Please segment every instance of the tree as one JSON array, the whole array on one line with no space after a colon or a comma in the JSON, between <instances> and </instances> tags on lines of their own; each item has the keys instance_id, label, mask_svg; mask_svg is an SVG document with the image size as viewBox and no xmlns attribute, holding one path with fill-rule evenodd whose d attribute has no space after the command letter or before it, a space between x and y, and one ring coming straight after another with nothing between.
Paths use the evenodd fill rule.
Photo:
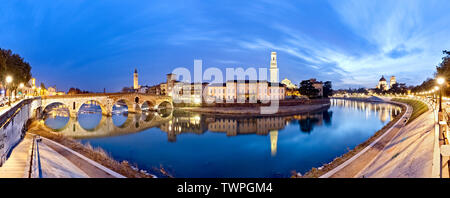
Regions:
<instances>
[{"instance_id":1,"label":"tree","mask_svg":"<svg viewBox=\"0 0 450 198\"><path fill-rule=\"evenodd\" d=\"M43 82L42 81L40 85L41 89L46 89L46 88Z\"/></svg>"},{"instance_id":2,"label":"tree","mask_svg":"<svg viewBox=\"0 0 450 198\"><path fill-rule=\"evenodd\" d=\"M301 95L304 95L310 97L308 98L316 97L318 96L319 90L315 88L310 80L303 80L300 84L300 86L299 91Z\"/></svg>"},{"instance_id":3,"label":"tree","mask_svg":"<svg viewBox=\"0 0 450 198\"><path fill-rule=\"evenodd\" d=\"M434 86L436 86L436 83L434 79L430 78L428 78L428 79L424 81L421 85L417 86L412 89L412 92L418 93L419 92L429 91L429 90L433 89Z\"/></svg>"},{"instance_id":4,"label":"tree","mask_svg":"<svg viewBox=\"0 0 450 198\"><path fill-rule=\"evenodd\" d=\"M447 82L449 82L450 78L450 51L444 50L443 53L445 55L442 59L442 62L435 68L437 69L436 74L437 76L441 76L446 78Z\"/></svg>"},{"instance_id":5,"label":"tree","mask_svg":"<svg viewBox=\"0 0 450 198\"><path fill-rule=\"evenodd\" d=\"M127 93L134 92L134 89L131 87L123 87L122 89L122 93Z\"/></svg>"},{"instance_id":6,"label":"tree","mask_svg":"<svg viewBox=\"0 0 450 198\"><path fill-rule=\"evenodd\" d=\"M389 89L388 93L393 94L406 94L408 89L404 83L395 83L395 85L394 83L390 89Z\"/></svg>"},{"instance_id":7,"label":"tree","mask_svg":"<svg viewBox=\"0 0 450 198\"><path fill-rule=\"evenodd\" d=\"M327 97L331 96L333 91L332 89L332 85L331 81L326 81L323 86L323 97Z\"/></svg>"},{"instance_id":8,"label":"tree","mask_svg":"<svg viewBox=\"0 0 450 198\"><path fill-rule=\"evenodd\" d=\"M70 95L78 94L82 94L91 93L88 91L84 91L83 89L83 91L78 88L75 88L71 87L68 92L67 94Z\"/></svg>"},{"instance_id":9,"label":"tree","mask_svg":"<svg viewBox=\"0 0 450 198\"><path fill-rule=\"evenodd\" d=\"M5 80L8 75L12 77L13 81L9 84L8 85L12 90L16 90L20 84L21 83L22 83L26 84L31 78L31 67L29 63L25 62L23 58L17 54L12 53L12 51L3 49L0 48L0 82L4 85L6 84Z\"/></svg>"},{"instance_id":10,"label":"tree","mask_svg":"<svg viewBox=\"0 0 450 198\"><path fill-rule=\"evenodd\" d=\"M442 77L446 79L446 82L450 82L450 51L445 50L443 51L444 57L442 58L442 62L436 68L437 71L436 72L435 77ZM445 94L446 96L448 92L449 91L447 87L448 86L443 86L442 88Z\"/></svg>"}]
</instances>

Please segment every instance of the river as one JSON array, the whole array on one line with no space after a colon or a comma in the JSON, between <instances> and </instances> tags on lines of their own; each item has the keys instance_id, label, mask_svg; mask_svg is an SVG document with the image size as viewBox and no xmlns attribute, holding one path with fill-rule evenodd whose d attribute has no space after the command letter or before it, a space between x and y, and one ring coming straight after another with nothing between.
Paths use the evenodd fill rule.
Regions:
<instances>
[{"instance_id":1,"label":"river","mask_svg":"<svg viewBox=\"0 0 450 198\"><path fill-rule=\"evenodd\" d=\"M314 167L319 167L352 149L357 145L365 141L401 112L400 107L384 103L373 103L336 99L332 99L330 108L319 111L296 115L286 116L252 116L240 117L207 115L180 111L156 112L145 112L141 114L128 114L124 105L115 106L113 117L102 116L100 107L94 103L85 105L80 111L77 119L69 118L68 114L63 107L57 105L50 109L46 109L45 124L49 129L93 146L100 147L107 152L114 158L120 161L125 160L160 177L165 177L157 170L162 167L174 177L206 177L210 178L223 177L260 177L264 178L285 177L290 177L293 171L304 173Z\"/></svg>"}]
</instances>

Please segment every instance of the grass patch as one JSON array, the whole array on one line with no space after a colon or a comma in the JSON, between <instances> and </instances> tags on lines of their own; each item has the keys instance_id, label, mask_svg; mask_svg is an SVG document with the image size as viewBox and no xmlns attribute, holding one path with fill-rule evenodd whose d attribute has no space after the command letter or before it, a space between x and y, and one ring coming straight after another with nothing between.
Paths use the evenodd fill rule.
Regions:
<instances>
[{"instance_id":1,"label":"grass patch","mask_svg":"<svg viewBox=\"0 0 450 198\"><path fill-rule=\"evenodd\" d=\"M152 178L153 176L145 171L137 169L137 165L131 165L128 161L124 161L120 162L115 160L105 151L99 147L95 148L88 144L83 144L71 138L66 137L60 134L54 133L46 130L39 121L34 121L28 124L28 132L34 134L41 136L59 143L71 149L92 160L122 175L128 178Z\"/></svg>"},{"instance_id":2,"label":"grass patch","mask_svg":"<svg viewBox=\"0 0 450 198\"><path fill-rule=\"evenodd\" d=\"M417 118L421 115L429 110L428 105L427 106L424 102L416 100L396 98L391 100L394 101L408 104L408 105L412 106L413 110L413 111L410 118L407 123L408 124Z\"/></svg>"}]
</instances>

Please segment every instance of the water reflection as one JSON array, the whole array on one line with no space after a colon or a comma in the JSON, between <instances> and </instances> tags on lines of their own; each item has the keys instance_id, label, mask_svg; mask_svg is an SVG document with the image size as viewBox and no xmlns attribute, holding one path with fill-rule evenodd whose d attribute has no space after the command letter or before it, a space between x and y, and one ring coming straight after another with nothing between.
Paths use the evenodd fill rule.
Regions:
<instances>
[{"instance_id":1,"label":"water reflection","mask_svg":"<svg viewBox=\"0 0 450 198\"><path fill-rule=\"evenodd\" d=\"M87 131L96 131L97 126L99 126L99 122L100 123L103 116L102 115L102 110L98 102L94 101L88 101L81 106L77 116L78 122L80 126L81 127Z\"/></svg>"},{"instance_id":2,"label":"water reflection","mask_svg":"<svg viewBox=\"0 0 450 198\"><path fill-rule=\"evenodd\" d=\"M330 101L332 106L337 106L344 107L349 110L355 110L363 112L365 112L366 119L373 114L378 115L379 118L381 122L385 123L390 121L394 119L394 117L400 113L401 113L401 109L399 106L393 105L387 103L367 102L358 101L354 100L334 99L331 99Z\"/></svg>"},{"instance_id":3,"label":"water reflection","mask_svg":"<svg viewBox=\"0 0 450 198\"><path fill-rule=\"evenodd\" d=\"M314 166L318 166L333 159L367 139L401 112L401 108L390 104L364 102L332 99L330 108L312 112L287 116L255 116L249 117L221 116L165 109L157 112L145 111L141 114L129 114L124 110L118 109L116 113L111 117L102 116L98 111L89 110L90 113L82 113L78 116L98 116L95 121L99 120L96 126L83 124L83 118L78 120L62 116L68 120L65 126L61 127L62 120L57 116L47 116L45 120L46 125L63 135L89 142L93 145L100 146L109 152L120 160L127 160L135 162L141 167L158 167L162 164L172 166L175 170L179 171L178 176L194 177L245 176L274 176L274 171L282 172L282 176L287 176L293 169L308 170ZM268 165L254 170L242 167L256 166L261 163ZM208 162L201 170L197 168L203 160ZM236 164L230 164L221 158L227 158ZM122 136L116 140L114 136Z\"/></svg>"}]
</instances>

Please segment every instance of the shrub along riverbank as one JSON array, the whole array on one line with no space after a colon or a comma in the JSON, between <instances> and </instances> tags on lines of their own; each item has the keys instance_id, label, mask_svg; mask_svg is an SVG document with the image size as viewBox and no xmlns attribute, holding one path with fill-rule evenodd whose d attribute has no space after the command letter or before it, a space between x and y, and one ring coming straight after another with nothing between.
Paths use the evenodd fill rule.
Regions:
<instances>
[{"instance_id":1,"label":"shrub along riverbank","mask_svg":"<svg viewBox=\"0 0 450 198\"><path fill-rule=\"evenodd\" d=\"M407 124L408 124L417 118L424 113L428 111L428 104L427 106L424 102L416 100L399 98L392 99L392 101L394 101L408 104L408 105L412 106L413 110L413 111L409 120Z\"/></svg>"}]
</instances>

